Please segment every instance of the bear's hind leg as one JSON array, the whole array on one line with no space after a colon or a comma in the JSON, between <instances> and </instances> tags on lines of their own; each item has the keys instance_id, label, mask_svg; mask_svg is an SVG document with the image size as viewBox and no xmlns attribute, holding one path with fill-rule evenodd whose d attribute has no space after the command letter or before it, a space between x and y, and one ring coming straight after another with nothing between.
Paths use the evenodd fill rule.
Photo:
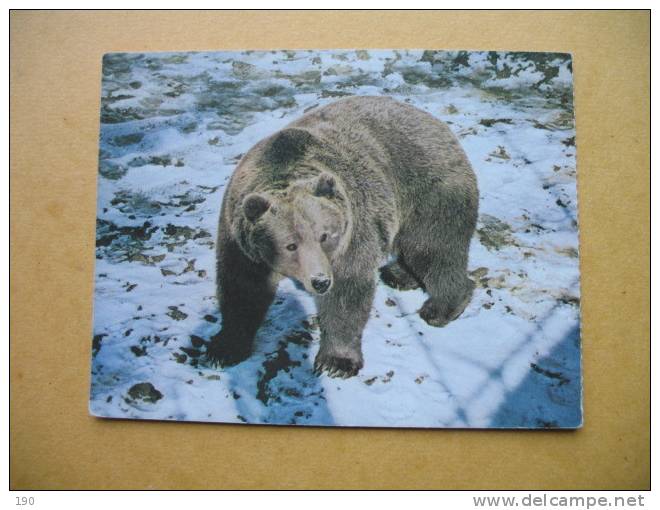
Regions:
<instances>
[{"instance_id":1,"label":"bear's hind leg","mask_svg":"<svg viewBox=\"0 0 660 510\"><path fill-rule=\"evenodd\" d=\"M471 299L475 284L467 275L468 242L456 243L447 243L440 241L441 237L429 236L428 239L437 241L432 247L429 243L421 244L410 244L404 247L406 264L422 283L429 297L420 310L420 317L426 321L430 326L442 327L460 316Z\"/></svg>"},{"instance_id":2,"label":"bear's hind leg","mask_svg":"<svg viewBox=\"0 0 660 510\"><path fill-rule=\"evenodd\" d=\"M458 272L453 274L444 271L434 275L428 274L426 286L430 296L423 305L419 312L421 318L425 320L430 326L442 327L459 317L464 311L471 299L475 285L473 281L463 274Z\"/></svg>"}]
</instances>

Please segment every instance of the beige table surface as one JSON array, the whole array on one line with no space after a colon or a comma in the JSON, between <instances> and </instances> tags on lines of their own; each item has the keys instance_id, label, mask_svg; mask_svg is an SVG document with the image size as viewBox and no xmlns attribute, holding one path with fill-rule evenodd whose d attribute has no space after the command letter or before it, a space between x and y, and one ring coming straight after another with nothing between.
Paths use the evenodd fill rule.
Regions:
<instances>
[{"instance_id":1,"label":"beige table surface","mask_svg":"<svg viewBox=\"0 0 660 510\"><path fill-rule=\"evenodd\" d=\"M650 15L645 12L142 12L13 12L10 17L11 65L11 294L10 484L12 488L524 488L648 488L650 484L650 219L650 88ZM390 48L570 51L574 58L577 126L579 209L581 248L585 427L577 432L334 429L98 420L88 414L100 86L102 53L114 51L257 49Z\"/></svg>"}]
</instances>

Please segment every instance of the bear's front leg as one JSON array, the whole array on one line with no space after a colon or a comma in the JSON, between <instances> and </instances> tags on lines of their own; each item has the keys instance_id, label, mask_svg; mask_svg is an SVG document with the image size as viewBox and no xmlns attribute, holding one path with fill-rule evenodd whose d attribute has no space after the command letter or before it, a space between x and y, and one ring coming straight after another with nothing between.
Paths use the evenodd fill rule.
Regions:
<instances>
[{"instance_id":1,"label":"bear's front leg","mask_svg":"<svg viewBox=\"0 0 660 510\"><path fill-rule=\"evenodd\" d=\"M233 241L225 241L222 251L218 255L217 273L218 297L222 319L222 330L212 337L206 353L208 361L215 366L229 366L234 365L248 358L251 354L254 338L274 298L276 290L276 283L270 270L264 265L254 263L247 258Z\"/></svg>"},{"instance_id":2,"label":"bear's front leg","mask_svg":"<svg viewBox=\"0 0 660 510\"><path fill-rule=\"evenodd\" d=\"M345 278L336 278L332 288L327 294L317 297L318 315L321 335L320 350L315 359L314 368L317 375L327 371L329 376L346 378L356 375L363 366L363 358L361 348L361 339L363 330L369 317L375 290L375 280L362 277Z\"/></svg>"}]
</instances>

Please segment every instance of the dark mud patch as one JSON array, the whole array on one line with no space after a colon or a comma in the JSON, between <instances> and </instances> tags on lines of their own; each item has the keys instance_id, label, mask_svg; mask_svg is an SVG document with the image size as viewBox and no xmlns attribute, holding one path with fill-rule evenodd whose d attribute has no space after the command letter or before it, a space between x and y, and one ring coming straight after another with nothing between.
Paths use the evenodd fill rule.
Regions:
<instances>
[{"instance_id":1,"label":"dark mud patch","mask_svg":"<svg viewBox=\"0 0 660 510\"><path fill-rule=\"evenodd\" d=\"M560 303L565 304L576 307L579 307L580 303L580 299L581 298L566 294L559 297L558 300Z\"/></svg>"},{"instance_id":2,"label":"dark mud patch","mask_svg":"<svg viewBox=\"0 0 660 510\"><path fill-rule=\"evenodd\" d=\"M125 176L128 170L127 168L122 165L103 159L99 163L99 174L103 177L110 180L118 180Z\"/></svg>"},{"instance_id":3,"label":"dark mud patch","mask_svg":"<svg viewBox=\"0 0 660 510\"><path fill-rule=\"evenodd\" d=\"M183 166L183 162L181 160L173 161L172 157L168 155L152 155L154 156L145 157L139 156L134 158L127 163L129 167L137 168L149 165L160 166L164 167L171 166Z\"/></svg>"},{"instance_id":4,"label":"dark mud patch","mask_svg":"<svg viewBox=\"0 0 660 510\"><path fill-rule=\"evenodd\" d=\"M167 315L173 319L177 321L185 320L188 316L189 315L185 313L180 310L179 310L177 306L168 306L168 310L170 310L165 314Z\"/></svg>"},{"instance_id":5,"label":"dark mud patch","mask_svg":"<svg viewBox=\"0 0 660 510\"><path fill-rule=\"evenodd\" d=\"M502 118L496 119L493 118L489 119L481 119L478 123L486 127L491 127L498 123L506 124L510 125L514 123L513 122L512 119L508 118Z\"/></svg>"},{"instance_id":6,"label":"dark mud patch","mask_svg":"<svg viewBox=\"0 0 660 510\"><path fill-rule=\"evenodd\" d=\"M97 235L96 244L97 248L102 247L107 247L117 241L125 247L134 246L142 246L145 241L149 240L154 233L158 230L158 227L152 227L151 223L147 221L140 226L119 226L112 222L107 220L97 219Z\"/></svg>"},{"instance_id":7,"label":"dark mud patch","mask_svg":"<svg viewBox=\"0 0 660 510\"><path fill-rule=\"evenodd\" d=\"M575 147L575 136L564 139L560 142L567 147Z\"/></svg>"},{"instance_id":8,"label":"dark mud patch","mask_svg":"<svg viewBox=\"0 0 660 510\"><path fill-rule=\"evenodd\" d=\"M94 335L92 343L92 356L96 356L100 350L102 346L102 341L104 337L108 336L107 334L103 333L101 334Z\"/></svg>"},{"instance_id":9,"label":"dark mud patch","mask_svg":"<svg viewBox=\"0 0 660 510\"><path fill-rule=\"evenodd\" d=\"M158 201L152 200L146 195L140 192L134 192L127 190L122 190L115 193L115 195L110 204L116 207L121 212L125 214L130 214L149 217L158 213L161 209L161 205Z\"/></svg>"},{"instance_id":10,"label":"dark mud patch","mask_svg":"<svg viewBox=\"0 0 660 510\"><path fill-rule=\"evenodd\" d=\"M159 400L163 398L163 394L153 386L153 384L149 382L143 382L133 385L128 391L127 398L124 400L129 404L137 402L155 403Z\"/></svg>"},{"instance_id":11,"label":"dark mud patch","mask_svg":"<svg viewBox=\"0 0 660 510\"><path fill-rule=\"evenodd\" d=\"M570 379L565 377L561 372L556 372L543 368L538 365L534 363L530 363L530 366L535 372L551 379L557 380L560 386L566 384L570 383Z\"/></svg>"},{"instance_id":12,"label":"dark mud patch","mask_svg":"<svg viewBox=\"0 0 660 510\"><path fill-rule=\"evenodd\" d=\"M257 391L256 398L266 405L272 400L277 400L280 398L277 394L272 392L270 388L270 383L278 374L281 371L288 373L292 368L300 366L302 362L291 359L287 351L285 342L280 342L277 350L273 353L269 354L267 359L262 363L262 370L258 371Z\"/></svg>"},{"instance_id":13,"label":"dark mud patch","mask_svg":"<svg viewBox=\"0 0 660 510\"><path fill-rule=\"evenodd\" d=\"M488 250L499 250L504 247L509 246L516 246L517 244L512 235L512 229L508 224L493 216L484 213L480 218L481 225L477 230L477 234L480 241Z\"/></svg>"},{"instance_id":14,"label":"dark mud patch","mask_svg":"<svg viewBox=\"0 0 660 510\"><path fill-rule=\"evenodd\" d=\"M506 148L502 146L498 146L497 148L490 153L489 154L490 157L485 160L490 162L491 158L495 158L503 160L510 160L511 158L510 154L506 151Z\"/></svg>"},{"instance_id":15,"label":"dark mud patch","mask_svg":"<svg viewBox=\"0 0 660 510\"><path fill-rule=\"evenodd\" d=\"M142 345L138 346L134 345L130 347L131 352L137 357L141 357L147 355L147 350L146 346Z\"/></svg>"},{"instance_id":16,"label":"dark mud patch","mask_svg":"<svg viewBox=\"0 0 660 510\"><path fill-rule=\"evenodd\" d=\"M164 235L171 238L188 240L191 239L197 239L211 237L210 233L204 229L196 229L186 226L178 226L168 223L164 230Z\"/></svg>"},{"instance_id":17,"label":"dark mud patch","mask_svg":"<svg viewBox=\"0 0 660 510\"><path fill-rule=\"evenodd\" d=\"M113 138L110 143L113 145L120 147L137 144L142 141L145 135L144 133L137 132L124 135L120 135Z\"/></svg>"}]
</instances>

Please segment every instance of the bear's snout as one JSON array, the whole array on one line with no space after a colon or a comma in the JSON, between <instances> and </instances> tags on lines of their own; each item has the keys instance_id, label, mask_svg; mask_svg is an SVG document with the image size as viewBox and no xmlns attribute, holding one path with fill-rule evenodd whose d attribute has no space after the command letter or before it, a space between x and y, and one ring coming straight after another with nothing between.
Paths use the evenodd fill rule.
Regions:
<instances>
[{"instance_id":1,"label":"bear's snout","mask_svg":"<svg viewBox=\"0 0 660 510\"><path fill-rule=\"evenodd\" d=\"M330 287L332 283L331 279L325 275L321 274L315 276L311 278L311 283L314 290L320 294L324 294Z\"/></svg>"}]
</instances>

